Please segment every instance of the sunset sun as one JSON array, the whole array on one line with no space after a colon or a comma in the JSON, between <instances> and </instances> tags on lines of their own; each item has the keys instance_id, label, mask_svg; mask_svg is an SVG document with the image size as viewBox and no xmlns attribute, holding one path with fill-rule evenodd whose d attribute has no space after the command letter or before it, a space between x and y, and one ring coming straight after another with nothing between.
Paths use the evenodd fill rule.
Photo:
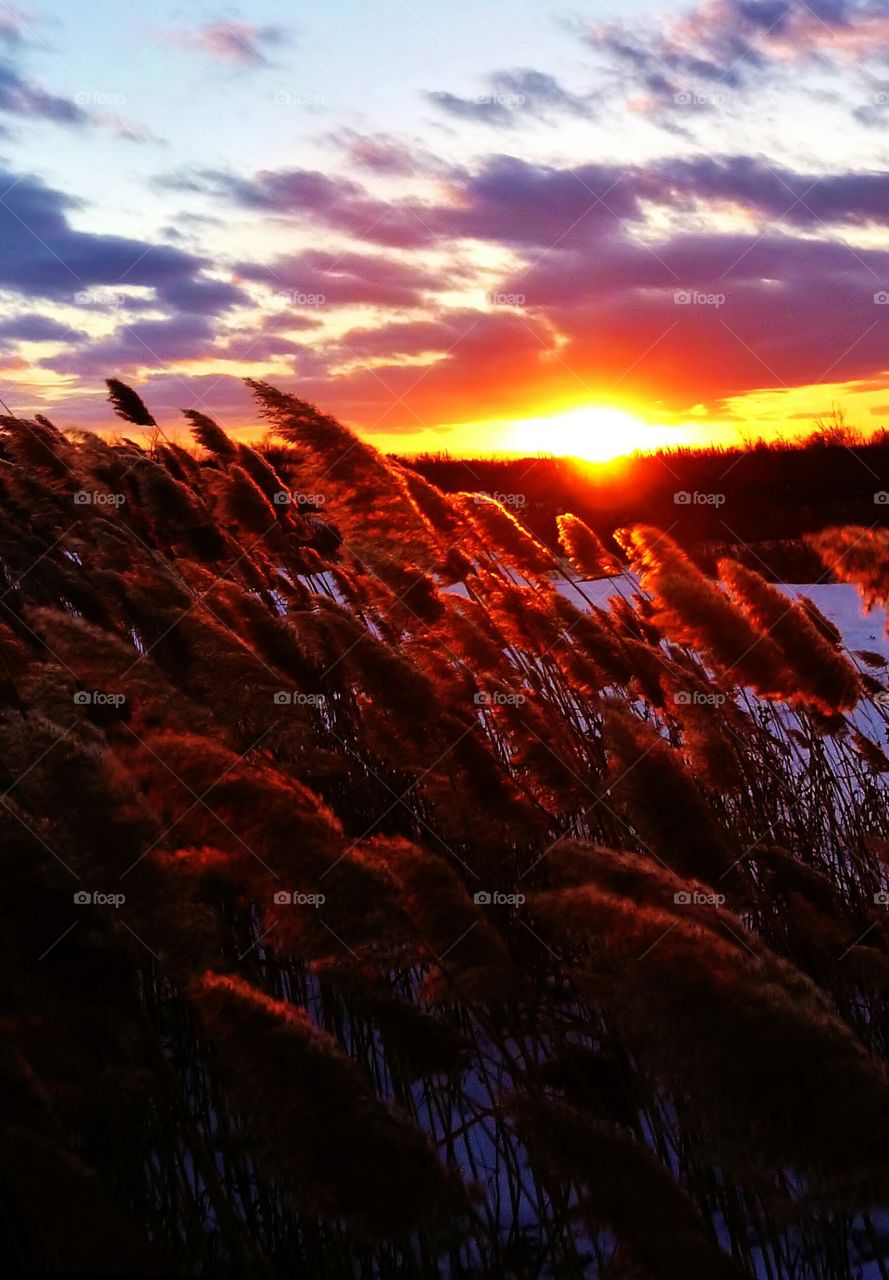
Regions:
<instances>
[{"instance_id":1,"label":"sunset sun","mask_svg":"<svg viewBox=\"0 0 889 1280\"><path fill-rule=\"evenodd\" d=\"M541 452L558 456L571 456L594 462L605 462L634 452L658 448L672 441L680 443L676 429L652 426L625 410L605 405L590 405L547 417L539 417L516 422L511 433L509 447L517 451L530 453Z\"/></svg>"}]
</instances>

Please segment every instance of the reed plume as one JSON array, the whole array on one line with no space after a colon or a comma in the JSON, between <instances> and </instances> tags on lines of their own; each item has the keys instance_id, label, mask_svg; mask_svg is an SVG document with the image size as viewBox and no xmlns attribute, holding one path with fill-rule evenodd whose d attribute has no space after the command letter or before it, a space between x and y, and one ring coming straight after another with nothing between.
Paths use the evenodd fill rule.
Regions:
<instances>
[{"instance_id":1,"label":"reed plume","mask_svg":"<svg viewBox=\"0 0 889 1280\"><path fill-rule=\"evenodd\" d=\"M611 707L605 713L605 736L612 758L612 787L626 806L645 845L671 867L713 882L732 866L737 856L728 837L717 825L708 806L675 752L652 730L617 708Z\"/></svg>"},{"instance_id":2,"label":"reed plume","mask_svg":"<svg viewBox=\"0 0 889 1280\"><path fill-rule=\"evenodd\" d=\"M550 1101L538 1102L519 1097L511 1106L519 1132L533 1155L553 1176L569 1179L584 1190L576 1211L589 1221L595 1232L603 1227L612 1232L646 1274L669 1280L740 1280L742 1272L718 1247L686 1195L655 1156L621 1127L592 1119L573 1107Z\"/></svg>"},{"instance_id":3,"label":"reed plume","mask_svg":"<svg viewBox=\"0 0 889 1280\"><path fill-rule=\"evenodd\" d=\"M594 579L609 576L619 576L622 572L622 567L616 556L608 551L596 533L579 518L570 514L563 514L556 517L559 541L572 565L581 577Z\"/></svg>"},{"instance_id":4,"label":"reed plume","mask_svg":"<svg viewBox=\"0 0 889 1280\"><path fill-rule=\"evenodd\" d=\"M189 420L191 432L198 444L224 464L234 463L238 456L238 445L229 438L225 432L212 418L197 410L182 410L183 414Z\"/></svg>"},{"instance_id":5,"label":"reed plume","mask_svg":"<svg viewBox=\"0 0 889 1280\"><path fill-rule=\"evenodd\" d=\"M788 695L810 700L826 714L850 710L856 705L860 694L860 681L856 669L825 637L823 628L816 626L810 611L787 598L782 592L768 584L760 574L734 561L724 559L719 561L718 569L732 596L750 619L778 644L787 670L793 679L788 685Z\"/></svg>"},{"instance_id":6,"label":"reed plume","mask_svg":"<svg viewBox=\"0 0 889 1280\"><path fill-rule=\"evenodd\" d=\"M828 570L842 581L853 583L860 589L866 608L889 601L889 529L850 526L843 528L828 528L816 534L807 535L806 540L817 553Z\"/></svg>"},{"instance_id":7,"label":"reed plume","mask_svg":"<svg viewBox=\"0 0 889 1280\"><path fill-rule=\"evenodd\" d=\"M788 689L788 679L780 650L767 632L751 621L712 583L693 565L675 543L657 530L646 526L638 526L623 535L625 543L637 565L645 585L659 604L654 621L674 639L697 648L733 679L752 687L763 697L780 696Z\"/></svg>"},{"instance_id":8,"label":"reed plume","mask_svg":"<svg viewBox=\"0 0 889 1280\"><path fill-rule=\"evenodd\" d=\"M108 398L111 403L115 413L124 420L138 426L155 428L158 424L138 394L135 390L117 379L109 378L106 382L109 394Z\"/></svg>"},{"instance_id":9,"label":"reed plume","mask_svg":"<svg viewBox=\"0 0 889 1280\"><path fill-rule=\"evenodd\" d=\"M439 1165L426 1139L406 1118L380 1102L333 1039L312 1024L303 1009L269 997L233 975L207 973L193 984L192 993L204 1026L231 1073L233 1089L258 1126L258 1148L264 1162L289 1181L297 1201L323 1217L344 1219L367 1237L399 1237L425 1223L454 1224L468 1205L457 1178Z\"/></svg>"},{"instance_id":10,"label":"reed plume","mask_svg":"<svg viewBox=\"0 0 889 1280\"><path fill-rule=\"evenodd\" d=\"M552 943L558 937L589 948L575 970L577 984L612 1004L633 1044L649 1066L688 1098L717 1155L740 1171L759 1159L767 1170L790 1165L812 1178L812 1190L834 1204L863 1195L878 1200L886 1195L886 1177L879 1151L884 1140L881 1121L889 1091L885 1067L867 1052L831 1009L829 1000L794 967L753 940L737 919L722 923L722 913L714 910L710 927L702 924L700 911L687 917L684 905L655 908L590 883L535 896L533 906ZM739 1115L746 1116L743 1140L736 1125Z\"/></svg>"}]
</instances>

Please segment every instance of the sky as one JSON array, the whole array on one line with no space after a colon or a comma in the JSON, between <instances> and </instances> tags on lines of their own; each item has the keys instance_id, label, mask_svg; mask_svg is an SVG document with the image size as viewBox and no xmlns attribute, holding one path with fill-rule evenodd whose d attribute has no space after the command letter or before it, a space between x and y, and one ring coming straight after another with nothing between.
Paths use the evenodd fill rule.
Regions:
<instances>
[{"instance_id":1,"label":"sky","mask_svg":"<svg viewBox=\"0 0 889 1280\"><path fill-rule=\"evenodd\" d=\"M837 405L866 433L889 423L889 0L705 0L687 5L637 0L575 6L540 0L329 0L321 6L258 0L235 7L151 0L36 0L35 5L0 5L0 398L16 413L44 412L62 427L112 428L103 379L114 375L136 386L166 431L183 431L181 409L198 408L234 429L258 426L243 377L264 378L332 412L379 447L404 452L576 451L603 457L619 449L802 434Z\"/></svg>"}]
</instances>

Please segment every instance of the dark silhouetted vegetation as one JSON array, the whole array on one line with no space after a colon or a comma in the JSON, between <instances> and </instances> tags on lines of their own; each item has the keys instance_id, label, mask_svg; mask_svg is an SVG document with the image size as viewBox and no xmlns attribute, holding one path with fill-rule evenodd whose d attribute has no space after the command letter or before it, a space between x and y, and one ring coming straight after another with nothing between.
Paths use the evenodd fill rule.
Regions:
<instances>
[{"instance_id":1,"label":"dark silhouetted vegetation","mask_svg":"<svg viewBox=\"0 0 889 1280\"><path fill-rule=\"evenodd\" d=\"M663 459L637 460L612 503L567 463L491 465L490 490L528 493L532 533L506 505L478 497L458 463L405 465L381 455L315 406L253 382L270 447L254 450L192 410L193 451L173 443L132 390L112 383L114 405L147 441L66 431L46 421L0 417L0 711L3 1023L0 1248L9 1273L263 1277L451 1277L834 1280L889 1273L889 1018L887 669L879 653L852 653L813 602L790 599L734 557L706 576L667 529L675 512ZM887 445L833 449L674 459L686 488L732 492L721 513L740 537L797 538L806 530L823 572L857 584L870 601L889 599L889 532L869 519L829 523L822 501L829 474L850 512L881 484L853 471L858 453L883 467ZM609 607L593 604L567 575L618 574ZM783 515L774 504L788 486L798 500Z\"/></svg>"}]
</instances>

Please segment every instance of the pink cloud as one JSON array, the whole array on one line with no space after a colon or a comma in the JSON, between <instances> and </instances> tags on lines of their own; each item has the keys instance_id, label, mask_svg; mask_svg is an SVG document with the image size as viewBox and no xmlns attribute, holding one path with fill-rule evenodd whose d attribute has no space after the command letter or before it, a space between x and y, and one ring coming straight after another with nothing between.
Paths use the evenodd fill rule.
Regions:
<instances>
[{"instance_id":1,"label":"pink cloud","mask_svg":"<svg viewBox=\"0 0 889 1280\"><path fill-rule=\"evenodd\" d=\"M281 28L273 26L259 26L237 21L225 22L214 22L192 31L178 31L171 38L178 44L199 50L219 61L247 66L269 65L263 48L286 42L286 34Z\"/></svg>"}]
</instances>

